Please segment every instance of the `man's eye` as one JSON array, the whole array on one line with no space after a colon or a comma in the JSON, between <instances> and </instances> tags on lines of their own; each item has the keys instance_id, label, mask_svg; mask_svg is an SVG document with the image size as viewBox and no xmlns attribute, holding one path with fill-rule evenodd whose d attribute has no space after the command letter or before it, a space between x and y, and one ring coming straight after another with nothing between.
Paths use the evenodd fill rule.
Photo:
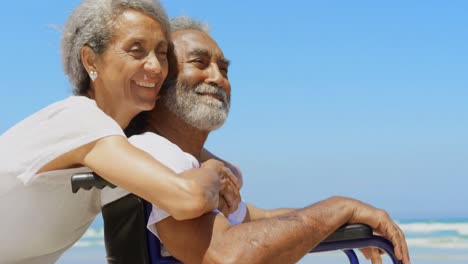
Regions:
<instances>
[{"instance_id":1,"label":"man's eye","mask_svg":"<svg viewBox=\"0 0 468 264\"><path fill-rule=\"evenodd\" d=\"M168 58L168 54L167 51L159 51L155 53L157 54L156 55L157 57L160 62L167 62Z\"/></svg>"},{"instance_id":2,"label":"man's eye","mask_svg":"<svg viewBox=\"0 0 468 264\"><path fill-rule=\"evenodd\" d=\"M193 66L198 68L201 69L206 69L204 68L208 67L209 63L210 62L208 62L202 58L195 58L190 60L187 62L193 65Z\"/></svg>"},{"instance_id":3,"label":"man's eye","mask_svg":"<svg viewBox=\"0 0 468 264\"><path fill-rule=\"evenodd\" d=\"M222 75L227 78L228 72L228 67L220 66L219 65L219 70Z\"/></svg>"},{"instance_id":4,"label":"man's eye","mask_svg":"<svg viewBox=\"0 0 468 264\"><path fill-rule=\"evenodd\" d=\"M157 54L163 56L167 56L167 51L163 50L159 51L157 51Z\"/></svg>"}]
</instances>

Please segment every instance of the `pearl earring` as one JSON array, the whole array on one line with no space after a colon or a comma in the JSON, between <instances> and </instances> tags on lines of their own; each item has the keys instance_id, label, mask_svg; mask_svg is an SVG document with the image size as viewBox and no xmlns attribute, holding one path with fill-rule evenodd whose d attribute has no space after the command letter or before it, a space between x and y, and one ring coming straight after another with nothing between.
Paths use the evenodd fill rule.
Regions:
<instances>
[{"instance_id":1,"label":"pearl earring","mask_svg":"<svg viewBox=\"0 0 468 264\"><path fill-rule=\"evenodd\" d=\"M96 71L92 70L89 72L89 76L92 81L95 81L98 76L98 73Z\"/></svg>"}]
</instances>

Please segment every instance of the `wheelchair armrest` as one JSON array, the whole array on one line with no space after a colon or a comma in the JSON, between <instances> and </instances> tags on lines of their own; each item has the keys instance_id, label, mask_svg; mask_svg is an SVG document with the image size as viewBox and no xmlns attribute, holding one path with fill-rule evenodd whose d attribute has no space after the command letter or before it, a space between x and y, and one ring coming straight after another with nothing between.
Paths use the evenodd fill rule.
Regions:
<instances>
[{"instance_id":1,"label":"wheelchair armrest","mask_svg":"<svg viewBox=\"0 0 468 264\"><path fill-rule=\"evenodd\" d=\"M71 180L72 192L75 193L80 189L90 190L90 189L94 187L100 189L102 189L107 186L111 188L115 188L116 186L102 178L96 174L92 172L87 172L89 173L79 173L72 175Z\"/></svg>"},{"instance_id":2,"label":"wheelchair armrest","mask_svg":"<svg viewBox=\"0 0 468 264\"><path fill-rule=\"evenodd\" d=\"M349 224L351 225L346 225L341 227L334 232L328 237L321 242L322 243L341 241L355 239L371 238L373 234L372 230L368 225L362 224Z\"/></svg>"},{"instance_id":3,"label":"wheelchair armrest","mask_svg":"<svg viewBox=\"0 0 468 264\"><path fill-rule=\"evenodd\" d=\"M371 228L364 224L354 224L350 225L346 225L338 229L309 252L312 253L329 251L342 250L348 257L350 263L360 263L353 249L372 247L378 248L386 252L394 264L401 264L402 262L398 260L395 254L393 245L388 239L374 235Z\"/></svg>"}]
</instances>

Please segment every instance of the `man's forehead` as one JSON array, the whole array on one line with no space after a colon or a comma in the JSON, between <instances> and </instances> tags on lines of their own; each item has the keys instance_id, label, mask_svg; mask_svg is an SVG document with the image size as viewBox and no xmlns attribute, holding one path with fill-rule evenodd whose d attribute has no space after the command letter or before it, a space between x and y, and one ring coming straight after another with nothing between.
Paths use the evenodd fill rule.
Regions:
<instances>
[{"instance_id":1,"label":"man's forehead","mask_svg":"<svg viewBox=\"0 0 468 264\"><path fill-rule=\"evenodd\" d=\"M181 57L189 56L192 52L196 51L205 50L211 55L215 55L220 56L224 58L223 52L219 47L217 43L207 33L196 30L181 30L171 34L171 39L174 44L174 48L178 57L183 56Z\"/></svg>"}]
</instances>

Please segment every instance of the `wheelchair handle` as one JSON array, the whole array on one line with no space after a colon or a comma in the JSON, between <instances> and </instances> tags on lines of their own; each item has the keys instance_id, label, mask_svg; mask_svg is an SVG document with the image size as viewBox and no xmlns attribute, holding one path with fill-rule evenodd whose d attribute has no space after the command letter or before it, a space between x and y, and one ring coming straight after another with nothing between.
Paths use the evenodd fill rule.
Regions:
<instances>
[{"instance_id":1,"label":"wheelchair handle","mask_svg":"<svg viewBox=\"0 0 468 264\"><path fill-rule=\"evenodd\" d=\"M89 172L85 173L79 173L72 175L71 180L72 192L74 193L78 192L79 189L82 189L89 190L94 187L100 189L102 189L107 186L111 188L115 188L116 186L101 177L96 174L92 172Z\"/></svg>"}]
</instances>

